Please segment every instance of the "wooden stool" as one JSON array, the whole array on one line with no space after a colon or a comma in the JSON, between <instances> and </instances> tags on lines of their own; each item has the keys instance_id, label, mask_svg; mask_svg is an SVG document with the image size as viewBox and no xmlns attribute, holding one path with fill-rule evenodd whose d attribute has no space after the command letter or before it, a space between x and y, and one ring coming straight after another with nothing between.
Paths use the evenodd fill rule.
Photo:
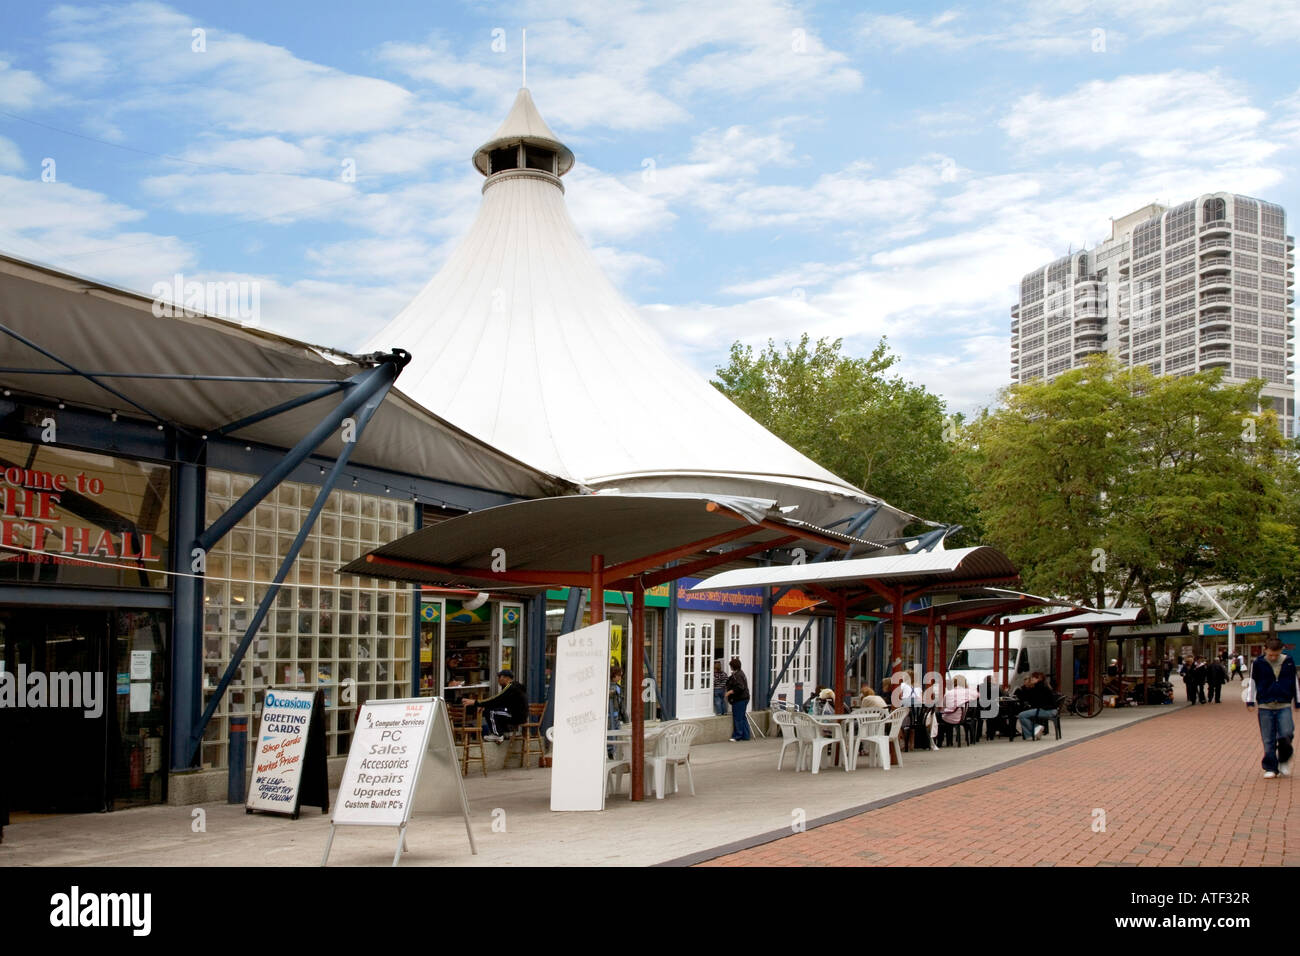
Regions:
<instances>
[{"instance_id":1,"label":"wooden stool","mask_svg":"<svg viewBox=\"0 0 1300 956\"><path fill-rule=\"evenodd\" d=\"M463 704L448 708L452 719L454 732L462 749L462 775L467 776L469 762L473 760L479 762L482 773L486 777L486 764L483 746L481 726L476 722L472 723L467 709ZM476 748L476 753L471 754L471 747Z\"/></svg>"},{"instance_id":2,"label":"wooden stool","mask_svg":"<svg viewBox=\"0 0 1300 956\"><path fill-rule=\"evenodd\" d=\"M542 734L541 724L546 704L529 704L529 719L518 727L508 742L507 747L506 763L510 761L513 745L517 739L520 743L520 768L527 766L527 756L531 753L537 753L540 768L541 760L545 755L545 747ZM536 748L532 747L535 742Z\"/></svg>"}]
</instances>

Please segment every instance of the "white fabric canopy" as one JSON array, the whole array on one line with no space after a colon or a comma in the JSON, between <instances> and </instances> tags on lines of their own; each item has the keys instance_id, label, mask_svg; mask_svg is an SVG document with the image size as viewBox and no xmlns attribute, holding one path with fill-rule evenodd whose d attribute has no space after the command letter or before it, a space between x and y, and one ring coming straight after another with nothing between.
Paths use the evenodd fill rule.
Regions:
<instances>
[{"instance_id":1,"label":"white fabric canopy","mask_svg":"<svg viewBox=\"0 0 1300 956\"><path fill-rule=\"evenodd\" d=\"M505 170L487 178L479 214L467 236L436 276L396 318L365 345L366 350L402 347L414 356L402 377L402 388L416 401L481 439L542 470L593 487L617 487L622 491L688 490L770 497L800 507L795 516L824 524L877 501L789 446L750 418L673 353L603 274L569 216L558 177L537 170ZM500 147L504 133L549 149L558 145L523 89L510 116L487 146ZM896 533L912 517L885 504L863 535L885 537Z\"/></svg>"}]
</instances>

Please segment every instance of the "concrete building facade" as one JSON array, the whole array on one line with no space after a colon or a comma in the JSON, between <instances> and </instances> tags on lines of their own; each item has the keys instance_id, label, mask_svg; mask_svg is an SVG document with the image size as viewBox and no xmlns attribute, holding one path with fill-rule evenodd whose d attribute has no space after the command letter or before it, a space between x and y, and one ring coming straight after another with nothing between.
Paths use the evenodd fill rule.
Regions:
<instances>
[{"instance_id":1,"label":"concrete building facade","mask_svg":"<svg viewBox=\"0 0 1300 956\"><path fill-rule=\"evenodd\" d=\"M1286 235L1285 212L1280 205L1220 191L1171 207L1151 204L1113 221L1111 236L1095 248L1070 253L1023 276L1019 301L1011 309L1011 379L1015 383L1054 378L1096 353L1108 352L1126 366L1146 365L1156 374L1185 375L1220 367L1227 381L1264 379L1263 404L1273 407L1286 437L1295 437L1294 342L1294 237Z\"/></svg>"}]
</instances>

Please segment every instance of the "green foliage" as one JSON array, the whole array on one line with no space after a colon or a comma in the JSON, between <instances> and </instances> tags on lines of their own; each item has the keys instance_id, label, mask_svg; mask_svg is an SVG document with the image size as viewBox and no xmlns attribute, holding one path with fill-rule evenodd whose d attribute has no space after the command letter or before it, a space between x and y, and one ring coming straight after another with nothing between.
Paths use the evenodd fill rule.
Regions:
<instances>
[{"instance_id":1,"label":"green foliage","mask_svg":"<svg viewBox=\"0 0 1300 956\"><path fill-rule=\"evenodd\" d=\"M989 539L1018 565L1025 588L1095 604L1143 603L1157 621L1156 593L1167 594L1174 615L1194 580L1244 582L1264 600L1276 597L1288 568L1295 569L1295 525L1288 520L1287 467L1294 473L1272 413L1256 414L1260 384L1224 385L1218 373L1158 378L1144 368L1122 369L1105 357L1095 357L1086 367L1070 371L1050 383L1034 382L1007 390L1004 407L975 421L967 431L969 475ZM1265 561L1277 541L1283 552Z\"/></svg>"},{"instance_id":2,"label":"green foliage","mask_svg":"<svg viewBox=\"0 0 1300 956\"><path fill-rule=\"evenodd\" d=\"M932 521L963 524L968 530L959 537L968 539L977 532L958 443L953 440L960 424L946 419L943 401L923 388L886 374L897 362L882 339L866 358L842 355L842 340L819 339L813 345L805 333L796 345L777 346L771 340L761 352L735 342L726 366L718 369L714 384L745 412L802 453L858 487L906 511Z\"/></svg>"}]
</instances>

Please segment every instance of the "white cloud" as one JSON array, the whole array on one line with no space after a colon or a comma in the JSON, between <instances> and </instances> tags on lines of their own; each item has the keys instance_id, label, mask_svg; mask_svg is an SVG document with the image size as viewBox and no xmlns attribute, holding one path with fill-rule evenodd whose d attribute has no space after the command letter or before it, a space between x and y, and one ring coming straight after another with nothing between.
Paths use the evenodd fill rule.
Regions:
<instances>
[{"instance_id":1,"label":"white cloud","mask_svg":"<svg viewBox=\"0 0 1300 956\"><path fill-rule=\"evenodd\" d=\"M1033 153L1117 151L1131 153L1146 161L1174 161L1198 152L1219 163L1263 160L1279 148L1264 138L1259 130L1267 114L1253 106L1235 82L1216 70L1200 73L1177 70L1166 73L1122 76L1112 80L1092 80L1057 98L1031 92L1019 99L1000 124L1019 148Z\"/></svg>"},{"instance_id":2,"label":"white cloud","mask_svg":"<svg viewBox=\"0 0 1300 956\"><path fill-rule=\"evenodd\" d=\"M0 172L18 172L24 168L24 163L18 146L12 141L0 135Z\"/></svg>"},{"instance_id":3,"label":"white cloud","mask_svg":"<svg viewBox=\"0 0 1300 956\"><path fill-rule=\"evenodd\" d=\"M115 7L57 8L50 16L57 41L53 48L57 55L61 43L69 43L96 62L131 65L112 74L118 81L109 108L114 112L145 111L156 114L174 110L192 120L196 116L228 130L279 134L351 133L387 128L401 119L414 100L408 90L384 80L351 74L298 58L286 49L225 31L157 3L133 3ZM205 50L194 51L193 29L206 29ZM56 66L53 73L71 82L66 71Z\"/></svg>"},{"instance_id":4,"label":"white cloud","mask_svg":"<svg viewBox=\"0 0 1300 956\"><path fill-rule=\"evenodd\" d=\"M336 181L272 174L245 174L203 171L168 174L146 178L140 185L148 195L182 213L224 217L247 218L278 223L340 217L340 205L355 199L355 188Z\"/></svg>"},{"instance_id":5,"label":"white cloud","mask_svg":"<svg viewBox=\"0 0 1300 956\"><path fill-rule=\"evenodd\" d=\"M32 72L13 68L8 61L0 58L0 108L19 110L30 108L49 92L42 80Z\"/></svg>"}]
</instances>

